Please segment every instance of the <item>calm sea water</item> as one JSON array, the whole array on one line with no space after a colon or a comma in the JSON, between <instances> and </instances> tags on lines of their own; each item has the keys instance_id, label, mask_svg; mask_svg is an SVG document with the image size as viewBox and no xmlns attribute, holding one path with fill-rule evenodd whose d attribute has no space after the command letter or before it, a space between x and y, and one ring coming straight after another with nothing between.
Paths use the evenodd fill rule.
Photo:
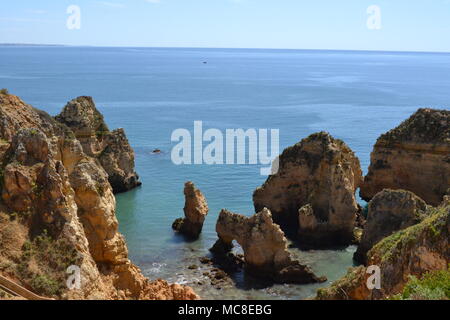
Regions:
<instances>
[{"instance_id":1,"label":"calm sea water","mask_svg":"<svg viewBox=\"0 0 450 320\"><path fill-rule=\"evenodd\" d=\"M252 191L264 181L257 166L175 166L170 159L172 130L179 128L193 129L194 120L202 120L205 128L275 128L280 129L281 147L286 147L317 131L325 130L342 139L356 152L365 171L373 144L380 134L397 125L420 107L450 108L450 54L388 53L270 50L176 49L45 47L0 47L0 87L5 87L31 104L56 115L69 99L82 95L92 95L111 128L124 127L136 154L136 166L143 182L142 188L117 196L117 211L121 230L126 237L131 257L149 278L161 278L192 285L204 298L251 299L300 299L313 295L318 285L275 285L260 283L239 274L235 277L235 285L219 291L197 281L204 281L203 270L189 271L188 265L199 264L198 257L206 255L216 239L214 227L218 212L223 208L249 215L253 213ZM194 181L207 197L211 209L200 240L188 243L171 231L173 219L183 216L183 183L188 180ZM352 263L353 246L342 250L301 252L292 248L293 254L310 264L317 273L326 275L332 281L343 275ZM155 147L164 151L159 156L151 153Z\"/></svg>"}]
</instances>

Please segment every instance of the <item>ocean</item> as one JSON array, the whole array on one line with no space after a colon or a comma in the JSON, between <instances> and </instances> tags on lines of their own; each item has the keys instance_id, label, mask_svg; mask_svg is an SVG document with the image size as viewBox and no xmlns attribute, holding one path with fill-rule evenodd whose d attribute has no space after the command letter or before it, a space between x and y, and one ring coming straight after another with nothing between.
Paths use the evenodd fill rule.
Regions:
<instances>
[{"instance_id":1,"label":"ocean","mask_svg":"<svg viewBox=\"0 0 450 320\"><path fill-rule=\"evenodd\" d=\"M180 127L193 132L194 121L202 121L204 129L215 128L223 132L227 129L279 129L281 150L318 131L327 131L346 142L359 157L363 170L367 172L372 148L378 136L401 123L420 107L450 108L450 54L377 52L285 50L165 48L37 47L0 46L0 88L5 88L31 105L56 115L70 99L83 95L93 96L99 110L103 113L110 128L124 128L136 154L136 168L143 183L143 187L117 196L117 212L121 231L126 237L131 259L140 267L146 276L191 285L204 299L303 299L313 296L317 288L327 285L275 285L241 274L233 276L234 284L218 290L209 286L198 258L206 255L217 238L215 227L216 218L222 208L248 215L253 214L252 193L267 178L260 175L260 165L175 165L171 160L171 151L175 143L171 142L172 132ZM190 180L206 195L210 209L201 237L198 241L187 242L171 230L171 223L183 214L183 185ZM327 276L330 282L339 278L353 265L352 258L355 246L333 250L300 251L294 247L290 249L294 255L310 265L317 274ZM201 269L189 270L189 265L198 265ZM152 154L153 149L161 149L161 154Z\"/></svg>"}]
</instances>

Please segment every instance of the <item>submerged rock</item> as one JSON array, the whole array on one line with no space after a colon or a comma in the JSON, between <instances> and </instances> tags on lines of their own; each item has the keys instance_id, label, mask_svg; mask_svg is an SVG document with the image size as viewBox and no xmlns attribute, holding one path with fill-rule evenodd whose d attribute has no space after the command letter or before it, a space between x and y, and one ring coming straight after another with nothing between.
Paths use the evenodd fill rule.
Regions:
<instances>
[{"instance_id":1,"label":"submerged rock","mask_svg":"<svg viewBox=\"0 0 450 320\"><path fill-rule=\"evenodd\" d=\"M199 189L198 190L192 182L186 182L184 190L185 200L185 205L184 210L185 218L180 218L174 221L172 228L177 231L189 237L194 239L198 238L203 228L203 224L205 220L209 210L206 199Z\"/></svg>"},{"instance_id":2,"label":"submerged rock","mask_svg":"<svg viewBox=\"0 0 450 320\"><path fill-rule=\"evenodd\" d=\"M283 283L309 283L322 282L326 280L325 278L316 276L307 265L303 265L298 261L293 260L287 249L287 241L281 228L273 222L271 213L268 209L264 209L251 217L247 217L224 210L222 210L217 221L216 230L219 238L212 250L214 254L224 254L230 251L233 247L233 240L236 240L241 246L244 252L245 268L248 272L256 276L271 279Z\"/></svg>"},{"instance_id":3,"label":"submerged rock","mask_svg":"<svg viewBox=\"0 0 450 320\"><path fill-rule=\"evenodd\" d=\"M273 213L274 221L287 231L298 233L302 245L314 247L331 246L352 243L356 215L359 209L354 193L362 181L362 173L358 159L350 148L342 141L334 138L324 131L312 135L295 145L284 150L279 159L280 166L277 174L270 176L264 184L254 192L253 199L256 212L266 207Z\"/></svg>"},{"instance_id":4,"label":"submerged rock","mask_svg":"<svg viewBox=\"0 0 450 320\"><path fill-rule=\"evenodd\" d=\"M360 192L362 198L367 201L371 199L379 192L384 189L402 189L410 191L416 194L428 204L438 206L450 185L450 111L446 110L420 109L396 128L382 135L377 141L372 152L369 172L365 179Z\"/></svg>"},{"instance_id":5,"label":"submerged rock","mask_svg":"<svg viewBox=\"0 0 450 320\"><path fill-rule=\"evenodd\" d=\"M316 299L327 300L346 299L355 300L386 299L401 292L412 275L421 278L425 273L441 270L448 270L450 259L450 207L448 203L444 203L439 208L428 207L426 213L427 217L420 223L399 231L377 243L368 253L368 266L378 266L380 271L380 289L368 290L367 282L373 274L373 270L365 267L351 268L343 278L333 283L330 287L318 290Z\"/></svg>"},{"instance_id":6,"label":"submerged rock","mask_svg":"<svg viewBox=\"0 0 450 320\"><path fill-rule=\"evenodd\" d=\"M74 133L76 137L80 142L85 153L92 157L97 158L107 173L109 181L113 189L114 193L124 192L142 185L135 170L134 152L130 145L123 129L118 129L110 131L104 120L103 115L98 111L92 98L83 96L75 99L69 102L55 119L60 122L68 126Z\"/></svg>"},{"instance_id":7,"label":"submerged rock","mask_svg":"<svg viewBox=\"0 0 450 320\"><path fill-rule=\"evenodd\" d=\"M384 238L391 235L393 233L419 223L426 217L425 214L427 207L424 201L411 192L402 190L392 190L386 189L377 194L370 202L368 208L368 214L367 219L360 244L354 256L355 260L362 263L366 263L366 254L374 245Z\"/></svg>"}]
</instances>

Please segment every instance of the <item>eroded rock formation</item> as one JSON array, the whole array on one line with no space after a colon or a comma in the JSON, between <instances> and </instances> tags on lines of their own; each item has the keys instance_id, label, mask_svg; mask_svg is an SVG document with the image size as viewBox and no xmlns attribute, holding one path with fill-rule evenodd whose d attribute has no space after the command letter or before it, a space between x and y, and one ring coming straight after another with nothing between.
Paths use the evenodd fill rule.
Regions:
<instances>
[{"instance_id":1,"label":"eroded rock formation","mask_svg":"<svg viewBox=\"0 0 450 320\"><path fill-rule=\"evenodd\" d=\"M382 135L377 141L371 156L371 164L360 193L362 198L369 202L377 193L386 188L393 189L403 189L411 191L420 197L428 204L435 206L440 203L450 185L450 110L419 109L416 113L396 128Z\"/></svg>"},{"instance_id":2,"label":"eroded rock formation","mask_svg":"<svg viewBox=\"0 0 450 320\"><path fill-rule=\"evenodd\" d=\"M349 147L341 140L335 139L325 132L321 132L312 135L295 145L284 150L279 159L279 170L277 174L270 176L264 184L254 192L253 199L256 212L266 207L273 213L274 221L279 224L286 230L294 228L299 233L301 245L323 246L347 244L352 241L356 215L359 209L354 193L362 181L362 173L358 159Z\"/></svg>"},{"instance_id":3,"label":"eroded rock formation","mask_svg":"<svg viewBox=\"0 0 450 320\"><path fill-rule=\"evenodd\" d=\"M450 262L450 208L449 203L444 203L439 208L428 207L425 219L420 223L395 233L376 244L368 253L368 266L379 266L381 273L381 289L368 290L367 281L374 271L362 266L350 269L347 275L334 283L330 287L319 290L316 299L330 300L343 299L359 300L378 299L385 299L401 292L408 281L410 275L420 277L428 272L440 270L447 270Z\"/></svg>"},{"instance_id":4,"label":"eroded rock formation","mask_svg":"<svg viewBox=\"0 0 450 320\"><path fill-rule=\"evenodd\" d=\"M202 230L204 222L209 210L206 199L199 189L198 190L192 182L186 182L184 190L185 200L185 205L184 210L185 218L181 218L176 220L173 224L173 229L189 237L194 239L198 238Z\"/></svg>"},{"instance_id":5,"label":"eroded rock formation","mask_svg":"<svg viewBox=\"0 0 450 320\"><path fill-rule=\"evenodd\" d=\"M98 159L108 175L108 179L115 193L127 191L141 185L138 175L135 171L134 152L129 143L123 129L118 129L110 131L103 118L102 114L98 111L92 98L83 96L70 101L56 118L56 120L68 126L74 133L76 137L80 142L84 151L87 155Z\"/></svg>"},{"instance_id":6,"label":"eroded rock formation","mask_svg":"<svg viewBox=\"0 0 450 320\"><path fill-rule=\"evenodd\" d=\"M217 254L223 254L230 251L233 247L232 240L236 240L241 246L244 252L245 268L248 272L259 277L270 278L276 281L284 283L307 283L322 282L326 280L325 278L317 277L308 266L302 264L298 261L293 260L287 249L287 241L281 228L273 222L271 212L266 208L251 217L246 217L242 215L233 213L226 210L221 211L217 222L216 229L219 239L213 248L213 252Z\"/></svg>"},{"instance_id":7,"label":"eroded rock formation","mask_svg":"<svg viewBox=\"0 0 450 320\"><path fill-rule=\"evenodd\" d=\"M0 94L0 137L2 142L1 177L0 225L2 244L14 243L15 250L0 251L0 259L11 266L8 275L22 282L26 286L34 288L44 281L55 290L46 293L62 298L77 299L197 299L197 295L189 287L170 285L164 281L149 281L128 258L127 248L123 237L118 231L118 223L115 214L115 199L105 171L95 159L85 154L81 145L69 128L55 121L50 116L27 105L16 96ZM71 264L81 268L81 289L70 290L65 286L66 270ZM20 218L20 223L4 219L3 215ZM11 228L18 231L13 234L7 232ZM52 250L48 254L39 250ZM22 261L20 266L16 266L17 260ZM41 269L40 264L47 264Z\"/></svg>"},{"instance_id":8,"label":"eroded rock formation","mask_svg":"<svg viewBox=\"0 0 450 320\"><path fill-rule=\"evenodd\" d=\"M385 189L376 195L370 202L368 208L368 215L361 241L354 256L355 260L362 263L366 263L366 254L374 245L384 238L389 236L393 233L419 223L424 219L427 206L425 202L411 192L402 190L393 190Z\"/></svg>"}]
</instances>

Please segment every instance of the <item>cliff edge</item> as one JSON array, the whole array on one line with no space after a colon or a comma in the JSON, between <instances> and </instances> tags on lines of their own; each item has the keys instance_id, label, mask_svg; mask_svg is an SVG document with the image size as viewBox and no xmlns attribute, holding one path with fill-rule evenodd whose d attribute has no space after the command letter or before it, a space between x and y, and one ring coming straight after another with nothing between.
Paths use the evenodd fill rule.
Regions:
<instances>
[{"instance_id":1,"label":"cliff edge","mask_svg":"<svg viewBox=\"0 0 450 320\"><path fill-rule=\"evenodd\" d=\"M98 159L100 163L108 175L108 179L115 193L125 192L141 185L139 177L135 171L135 167L134 152L130 145L123 129L118 129L110 131L104 120L103 116L97 109L92 97L81 96L68 102L60 114L55 117L57 121L65 125L71 129L75 135L76 139L81 143L84 153L91 157Z\"/></svg>"},{"instance_id":2,"label":"cliff edge","mask_svg":"<svg viewBox=\"0 0 450 320\"><path fill-rule=\"evenodd\" d=\"M88 155L85 151L87 140L84 147L70 128L54 119L49 115L26 104L18 97L7 94L0 94L0 184L1 188L0 213L0 273L24 287L43 296L64 299L198 299L197 295L188 287L168 283L161 280L151 281L144 277L139 269L129 260L127 248L124 238L118 231L118 223L115 213L115 199L108 174L97 159ZM75 272L79 270L79 283L75 279L73 287L68 286L68 271Z\"/></svg>"}]
</instances>

